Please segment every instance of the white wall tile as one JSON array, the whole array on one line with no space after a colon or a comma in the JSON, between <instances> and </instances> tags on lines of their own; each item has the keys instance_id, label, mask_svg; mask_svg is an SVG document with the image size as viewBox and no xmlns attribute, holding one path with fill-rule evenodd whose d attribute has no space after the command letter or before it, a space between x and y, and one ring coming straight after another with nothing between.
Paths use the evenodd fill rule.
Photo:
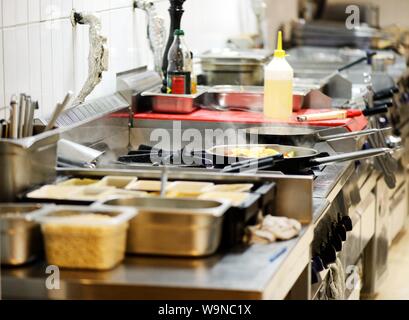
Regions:
<instances>
[{"instance_id":1,"label":"white wall tile","mask_svg":"<svg viewBox=\"0 0 409 320\"><path fill-rule=\"evenodd\" d=\"M40 22L41 18L41 4L40 0L28 0L28 22L32 23L35 22Z\"/></svg>"},{"instance_id":2,"label":"white wall tile","mask_svg":"<svg viewBox=\"0 0 409 320\"><path fill-rule=\"evenodd\" d=\"M103 79L91 95L89 99L111 94L116 91L116 73L131 69L147 64L152 67L152 57L146 37L146 15L142 10L132 10L133 0L0 0L1 11L0 18L0 43L3 34L3 48L0 44L0 104L8 103L11 95L25 91L40 101L41 115L46 116L69 89L78 93L86 79L88 71L88 55L89 45L88 26L80 26L72 27L68 18L72 10L97 12L102 22L102 34L107 36L110 53L109 70L103 74ZM253 32L255 27L254 20L247 0L190 0L185 3L185 12L182 25L186 32L187 43L191 50L198 53L213 47L222 47L228 37L235 36L241 33ZM158 12L166 19L166 27L169 27L169 2L157 3ZM279 15L284 17L288 6L281 5ZM269 0L274 3L279 0ZM288 0L292 3L298 0ZM219 10L213 10L216 5Z\"/></svg>"},{"instance_id":3,"label":"white wall tile","mask_svg":"<svg viewBox=\"0 0 409 320\"><path fill-rule=\"evenodd\" d=\"M42 85L41 87L42 80L41 73L42 75L41 52L41 31L39 23L33 23L28 26L29 44L29 88L28 95L29 93L34 101L38 101L40 106L42 106Z\"/></svg>"},{"instance_id":4,"label":"white wall tile","mask_svg":"<svg viewBox=\"0 0 409 320\"><path fill-rule=\"evenodd\" d=\"M53 75L52 42L52 28L51 22L47 21L40 24L40 32L41 54L41 73L42 95L41 116L48 116L55 104L53 93Z\"/></svg>"}]
</instances>

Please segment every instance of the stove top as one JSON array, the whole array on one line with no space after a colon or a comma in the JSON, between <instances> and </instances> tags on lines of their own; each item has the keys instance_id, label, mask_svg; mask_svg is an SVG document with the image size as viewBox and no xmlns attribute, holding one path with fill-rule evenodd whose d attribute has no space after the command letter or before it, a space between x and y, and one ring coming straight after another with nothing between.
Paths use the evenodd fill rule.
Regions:
<instances>
[{"instance_id":1,"label":"stove top","mask_svg":"<svg viewBox=\"0 0 409 320\"><path fill-rule=\"evenodd\" d=\"M163 167L174 168L179 168L200 169L222 171L223 167L218 166L217 168L213 165L213 161L208 156L205 151L199 150L192 152L188 152L183 149L175 151L171 151L156 149L146 145L140 145L137 150L130 151L125 155L119 156L115 164L128 167L149 168L155 167L159 168ZM325 175L325 170L327 166L321 166L296 172L295 175L312 175L316 178ZM323 152L334 153L333 149L326 143L324 144L317 144L317 150ZM260 169L256 171L284 174L276 171L275 172L272 167L269 168Z\"/></svg>"}]
</instances>

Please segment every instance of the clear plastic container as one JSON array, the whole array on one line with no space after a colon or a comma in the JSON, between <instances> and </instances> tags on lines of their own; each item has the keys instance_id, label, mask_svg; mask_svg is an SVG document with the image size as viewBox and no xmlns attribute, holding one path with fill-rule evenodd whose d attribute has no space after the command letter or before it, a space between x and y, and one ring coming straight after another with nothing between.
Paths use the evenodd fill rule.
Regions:
<instances>
[{"instance_id":1,"label":"clear plastic container","mask_svg":"<svg viewBox=\"0 0 409 320\"><path fill-rule=\"evenodd\" d=\"M82 207L72 206L52 206L33 214L28 218L40 223L44 239L46 257L48 263L63 268L105 270L111 269L120 263L125 257L128 223L137 213L136 209L126 208L120 208L116 209Z\"/></svg>"}]
</instances>

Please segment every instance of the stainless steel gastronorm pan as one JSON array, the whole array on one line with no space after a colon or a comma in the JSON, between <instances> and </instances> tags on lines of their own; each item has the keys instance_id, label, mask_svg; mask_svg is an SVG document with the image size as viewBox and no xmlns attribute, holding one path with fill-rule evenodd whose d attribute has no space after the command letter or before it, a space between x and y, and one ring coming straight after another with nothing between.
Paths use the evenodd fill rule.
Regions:
<instances>
[{"instance_id":1,"label":"stainless steel gastronorm pan","mask_svg":"<svg viewBox=\"0 0 409 320\"><path fill-rule=\"evenodd\" d=\"M149 99L152 106L152 111L159 113L187 114L191 113L199 108L200 103L202 95L207 91L204 87L199 87L197 93L184 95L180 94L170 94L160 93L160 91L144 92L142 94L143 99Z\"/></svg>"},{"instance_id":2,"label":"stainless steel gastronorm pan","mask_svg":"<svg viewBox=\"0 0 409 320\"><path fill-rule=\"evenodd\" d=\"M128 236L127 253L141 254L196 257L209 255L215 252L220 245L222 233L222 225L225 212L229 209L230 205L222 202L191 199L140 198L129 198L127 199L115 199L106 201L102 204L108 206L123 206L136 208L139 212L137 217L130 221L130 225Z\"/></svg>"},{"instance_id":3,"label":"stainless steel gastronorm pan","mask_svg":"<svg viewBox=\"0 0 409 320\"><path fill-rule=\"evenodd\" d=\"M26 220L26 216L42 208L42 205L30 204L0 204L0 232L1 260L1 265L9 265L13 266L25 264L37 258L42 253L42 240L40 226L35 222Z\"/></svg>"},{"instance_id":4,"label":"stainless steel gastronorm pan","mask_svg":"<svg viewBox=\"0 0 409 320\"><path fill-rule=\"evenodd\" d=\"M264 87L260 86L237 86L222 85L218 86L215 86L209 89L208 94L212 102L223 108L235 110L236 109L240 109L248 111L252 111L263 112L264 98ZM294 88L293 93L293 110L296 111L300 110L303 106L304 100L310 90L301 88Z\"/></svg>"},{"instance_id":5,"label":"stainless steel gastronorm pan","mask_svg":"<svg viewBox=\"0 0 409 320\"><path fill-rule=\"evenodd\" d=\"M9 139L0 139L0 179L1 185L0 198L0 202L8 202L16 200L18 194L24 191L30 187L37 184L42 184L55 179L56 173L55 169L57 153L57 144L59 137L58 131L52 131L40 134L33 137L15 140Z\"/></svg>"}]
</instances>

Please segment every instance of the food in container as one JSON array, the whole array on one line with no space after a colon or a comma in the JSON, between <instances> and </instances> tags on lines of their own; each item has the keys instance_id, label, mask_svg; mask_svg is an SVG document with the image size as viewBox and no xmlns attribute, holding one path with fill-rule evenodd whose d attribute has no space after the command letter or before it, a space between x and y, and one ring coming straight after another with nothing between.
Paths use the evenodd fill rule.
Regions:
<instances>
[{"instance_id":1,"label":"food in container","mask_svg":"<svg viewBox=\"0 0 409 320\"><path fill-rule=\"evenodd\" d=\"M83 178L85 179L80 179L74 178L76 179L71 179L61 182L56 185L61 186L87 186L92 185L98 183L98 180Z\"/></svg>"},{"instance_id":2,"label":"food in container","mask_svg":"<svg viewBox=\"0 0 409 320\"><path fill-rule=\"evenodd\" d=\"M232 205L236 207L240 207L249 197L250 193L240 192L209 192L201 194L198 198L198 199L205 200L219 200L230 201Z\"/></svg>"},{"instance_id":3,"label":"food in container","mask_svg":"<svg viewBox=\"0 0 409 320\"><path fill-rule=\"evenodd\" d=\"M110 187L88 186L90 187L81 188L68 196L64 199L76 200L93 201L97 201L98 199L102 199L108 196L108 194L114 192L116 188Z\"/></svg>"},{"instance_id":4,"label":"food in container","mask_svg":"<svg viewBox=\"0 0 409 320\"><path fill-rule=\"evenodd\" d=\"M42 205L32 204L0 204L0 242L1 264L15 266L27 263L35 259L41 254L42 248L42 242L40 226L35 222L26 220L27 215L41 209Z\"/></svg>"},{"instance_id":5,"label":"food in container","mask_svg":"<svg viewBox=\"0 0 409 320\"><path fill-rule=\"evenodd\" d=\"M152 192L160 192L161 190L161 183L160 181L148 180L139 180L131 183L126 186L127 191L128 190L143 191Z\"/></svg>"},{"instance_id":6,"label":"food in container","mask_svg":"<svg viewBox=\"0 0 409 320\"><path fill-rule=\"evenodd\" d=\"M51 185L47 185L42 187L27 194L27 198L32 199L48 199L63 200L68 198L73 194L80 191L82 187L71 186Z\"/></svg>"},{"instance_id":7,"label":"food in container","mask_svg":"<svg viewBox=\"0 0 409 320\"><path fill-rule=\"evenodd\" d=\"M177 195L180 197L187 196L197 196L201 194L207 190L208 189L214 186L214 184L213 183L205 182L201 182L181 181L176 181L172 183L171 183L168 188L167 190L169 194Z\"/></svg>"},{"instance_id":8,"label":"food in container","mask_svg":"<svg viewBox=\"0 0 409 320\"><path fill-rule=\"evenodd\" d=\"M117 210L103 208L93 209L86 207L63 206L57 207L53 206L31 216L32 219L41 223L41 227L44 238L47 263L63 268L106 270L113 268L117 265L124 259L126 246L126 237L128 226L128 221L136 215L136 211L132 209L126 209L122 208Z\"/></svg>"},{"instance_id":9,"label":"food in container","mask_svg":"<svg viewBox=\"0 0 409 320\"><path fill-rule=\"evenodd\" d=\"M137 177L114 176L106 176L100 181L99 181L97 185L103 187L113 187L121 189L125 188L127 185L131 184L136 181L137 181Z\"/></svg>"},{"instance_id":10,"label":"food in container","mask_svg":"<svg viewBox=\"0 0 409 320\"><path fill-rule=\"evenodd\" d=\"M104 186L99 186L99 183L86 186L72 186L50 185L44 186L39 189L32 192L27 195L27 198L32 199L41 199L75 201L92 202L107 199L113 197L144 197L148 196L148 193L140 191L124 190L118 189L114 187Z\"/></svg>"},{"instance_id":11,"label":"food in container","mask_svg":"<svg viewBox=\"0 0 409 320\"><path fill-rule=\"evenodd\" d=\"M207 192L247 192L251 190L254 186L253 184L218 184L220 185L215 185L207 189Z\"/></svg>"}]
</instances>

